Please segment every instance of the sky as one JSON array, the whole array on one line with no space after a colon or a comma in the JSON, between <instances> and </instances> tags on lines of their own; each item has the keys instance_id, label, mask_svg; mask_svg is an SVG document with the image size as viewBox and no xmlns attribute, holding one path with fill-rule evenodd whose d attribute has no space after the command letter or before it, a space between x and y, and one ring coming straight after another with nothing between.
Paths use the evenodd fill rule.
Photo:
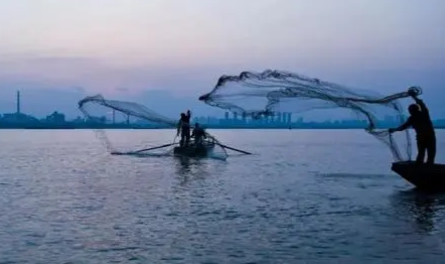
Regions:
<instances>
[{"instance_id":1,"label":"sky","mask_svg":"<svg viewBox=\"0 0 445 264\"><path fill-rule=\"evenodd\" d=\"M200 95L211 90L222 74L238 74L244 70L261 71L268 69L287 70L362 89L371 89L384 94L399 92L411 85L423 86L425 100L429 103L433 116L445 117L445 110L441 105L445 97L445 7L445 0L421 0L244 0L62 0L0 0L0 112L14 112L14 95L17 88L22 91L23 111L40 116L54 110L65 111L69 116L78 115L77 102L85 96L100 93L108 98L138 101L161 113L173 114L185 107L203 114L222 112L206 106L197 100Z\"/></svg>"}]
</instances>

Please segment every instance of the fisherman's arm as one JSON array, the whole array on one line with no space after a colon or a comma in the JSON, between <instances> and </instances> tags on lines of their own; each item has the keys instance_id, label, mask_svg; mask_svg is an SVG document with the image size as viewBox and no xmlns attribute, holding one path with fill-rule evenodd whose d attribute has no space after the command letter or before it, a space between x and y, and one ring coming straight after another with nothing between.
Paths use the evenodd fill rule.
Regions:
<instances>
[{"instance_id":1,"label":"fisherman's arm","mask_svg":"<svg viewBox=\"0 0 445 264\"><path fill-rule=\"evenodd\" d=\"M187 112L187 115L190 119L191 115L191 111L189 109Z\"/></svg>"},{"instance_id":2,"label":"fisherman's arm","mask_svg":"<svg viewBox=\"0 0 445 264\"><path fill-rule=\"evenodd\" d=\"M410 95L416 103L418 105L419 105L421 112L429 114L429 111L427 107L423 101L417 97L419 93L415 91L418 89L412 89L410 88L409 92L408 90L408 95Z\"/></svg>"},{"instance_id":3,"label":"fisherman's arm","mask_svg":"<svg viewBox=\"0 0 445 264\"><path fill-rule=\"evenodd\" d=\"M424 100L419 99L417 96L412 96L416 103L417 104L421 107L420 108L421 112L425 113L429 113L429 111L427 107L423 101Z\"/></svg>"},{"instance_id":4,"label":"fisherman's arm","mask_svg":"<svg viewBox=\"0 0 445 264\"><path fill-rule=\"evenodd\" d=\"M400 126L396 128L389 129L390 134L391 133L405 130L411 126L412 125L411 122L411 118L408 118L408 119L405 123Z\"/></svg>"}]
</instances>

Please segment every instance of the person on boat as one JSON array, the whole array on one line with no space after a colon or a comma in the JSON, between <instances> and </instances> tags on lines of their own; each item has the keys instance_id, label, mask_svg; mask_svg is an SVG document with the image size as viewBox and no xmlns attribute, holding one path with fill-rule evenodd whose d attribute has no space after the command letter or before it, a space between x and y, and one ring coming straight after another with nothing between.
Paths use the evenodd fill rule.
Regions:
<instances>
[{"instance_id":1,"label":"person on boat","mask_svg":"<svg viewBox=\"0 0 445 264\"><path fill-rule=\"evenodd\" d=\"M188 145L190 140L190 123L191 113L189 109L187 112L188 113L181 113L177 128L177 136L181 135L180 146L182 147Z\"/></svg>"},{"instance_id":2,"label":"person on boat","mask_svg":"<svg viewBox=\"0 0 445 264\"><path fill-rule=\"evenodd\" d=\"M205 130L198 124L200 123L195 123L195 126L193 130L192 137L193 138L195 139L195 143L197 147L202 145L202 141L207 138Z\"/></svg>"},{"instance_id":3,"label":"person on boat","mask_svg":"<svg viewBox=\"0 0 445 264\"><path fill-rule=\"evenodd\" d=\"M423 163L424 161L426 151L428 155L427 160L427 164L435 164L436 148L436 138L433 124L428 109L423 101L417 97L417 95L414 90L415 89L410 89L408 92L410 96L414 99L416 103L409 106L408 109L410 116L406 122L397 128L388 129L391 134L397 131L402 131L410 127L411 127L415 130L417 143L418 153L416 161L418 163Z\"/></svg>"}]
</instances>

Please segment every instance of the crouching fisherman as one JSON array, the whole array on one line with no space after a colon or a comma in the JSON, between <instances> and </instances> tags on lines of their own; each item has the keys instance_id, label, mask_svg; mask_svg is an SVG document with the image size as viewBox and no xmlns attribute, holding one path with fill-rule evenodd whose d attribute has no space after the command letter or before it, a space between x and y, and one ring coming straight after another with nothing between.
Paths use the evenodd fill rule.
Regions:
<instances>
[{"instance_id":1,"label":"crouching fisherman","mask_svg":"<svg viewBox=\"0 0 445 264\"><path fill-rule=\"evenodd\" d=\"M195 123L195 126L193 130L192 136L195 140L196 147L198 147L202 146L203 140L203 139L207 139L206 133L204 129L198 124L200 123Z\"/></svg>"}]
</instances>

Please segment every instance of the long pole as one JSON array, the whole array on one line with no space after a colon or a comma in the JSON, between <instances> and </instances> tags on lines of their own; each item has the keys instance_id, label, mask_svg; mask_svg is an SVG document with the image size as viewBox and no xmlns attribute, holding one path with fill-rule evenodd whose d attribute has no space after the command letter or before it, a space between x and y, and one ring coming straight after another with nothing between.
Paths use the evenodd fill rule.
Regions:
<instances>
[{"instance_id":1,"label":"long pole","mask_svg":"<svg viewBox=\"0 0 445 264\"><path fill-rule=\"evenodd\" d=\"M218 143L217 144L219 145L224 148L225 148L235 151L248 155L251 155L252 153L245 151L241 150L231 147Z\"/></svg>"},{"instance_id":2,"label":"long pole","mask_svg":"<svg viewBox=\"0 0 445 264\"><path fill-rule=\"evenodd\" d=\"M140 152L152 150L166 147L171 146L177 143L169 143L171 144L167 144L155 147L143 149L136 151L133 153L138 153Z\"/></svg>"}]
</instances>

